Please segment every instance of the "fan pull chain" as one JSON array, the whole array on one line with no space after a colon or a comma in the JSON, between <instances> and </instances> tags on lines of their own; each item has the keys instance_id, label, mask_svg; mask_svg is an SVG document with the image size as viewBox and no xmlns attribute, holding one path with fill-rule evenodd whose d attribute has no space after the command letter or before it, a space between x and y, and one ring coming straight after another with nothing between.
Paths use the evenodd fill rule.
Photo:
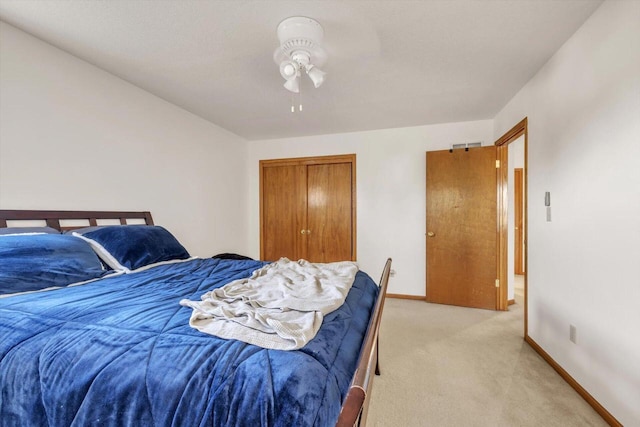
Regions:
<instances>
[{"instance_id":1,"label":"fan pull chain","mask_svg":"<svg viewBox=\"0 0 640 427\"><path fill-rule=\"evenodd\" d=\"M296 108L295 106L296 102L295 97L296 93L291 93L291 113L295 113L296 112ZM300 113L303 109L301 98L301 88L297 94L298 98L297 100L298 106L298 110Z\"/></svg>"}]
</instances>

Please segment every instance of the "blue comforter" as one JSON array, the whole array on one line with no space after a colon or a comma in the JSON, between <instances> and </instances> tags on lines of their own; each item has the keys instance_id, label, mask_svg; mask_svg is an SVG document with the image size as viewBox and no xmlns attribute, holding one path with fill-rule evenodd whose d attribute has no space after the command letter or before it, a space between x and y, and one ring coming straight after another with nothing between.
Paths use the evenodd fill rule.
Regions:
<instances>
[{"instance_id":1,"label":"blue comforter","mask_svg":"<svg viewBox=\"0 0 640 427\"><path fill-rule=\"evenodd\" d=\"M156 267L143 272L103 279L80 286L0 299L0 425L9 426L323 426L334 425L355 368L360 347L377 293L377 287L366 274L359 272L343 306L327 316L316 337L299 351L268 350L233 340L226 340L200 333L188 326L191 310L178 304L181 298L197 299L207 291L251 274L263 262L210 259L197 260Z\"/></svg>"}]
</instances>

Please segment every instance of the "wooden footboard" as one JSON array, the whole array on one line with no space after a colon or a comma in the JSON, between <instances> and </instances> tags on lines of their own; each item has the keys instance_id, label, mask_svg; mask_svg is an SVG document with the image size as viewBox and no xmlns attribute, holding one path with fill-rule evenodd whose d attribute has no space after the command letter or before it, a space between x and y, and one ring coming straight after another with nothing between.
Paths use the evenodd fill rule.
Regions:
<instances>
[{"instance_id":1,"label":"wooden footboard","mask_svg":"<svg viewBox=\"0 0 640 427\"><path fill-rule=\"evenodd\" d=\"M386 294L392 259L389 258L386 262L379 285L379 295L371 317L362 347L356 371L343 405L336 427L365 426L374 372L378 375L378 335Z\"/></svg>"}]
</instances>

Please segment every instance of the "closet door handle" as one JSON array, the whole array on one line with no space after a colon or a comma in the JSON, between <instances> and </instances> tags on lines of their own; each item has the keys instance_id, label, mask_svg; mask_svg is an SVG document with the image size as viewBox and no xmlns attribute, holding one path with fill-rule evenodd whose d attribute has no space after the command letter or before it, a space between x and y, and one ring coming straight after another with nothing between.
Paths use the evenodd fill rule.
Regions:
<instances>
[{"instance_id":1,"label":"closet door handle","mask_svg":"<svg viewBox=\"0 0 640 427\"><path fill-rule=\"evenodd\" d=\"M306 232L308 234L312 233L311 232L311 230L307 229Z\"/></svg>"},{"instance_id":2,"label":"closet door handle","mask_svg":"<svg viewBox=\"0 0 640 427\"><path fill-rule=\"evenodd\" d=\"M304 235L305 234L307 233L307 230L304 230L304 229L299 232Z\"/></svg>"}]
</instances>

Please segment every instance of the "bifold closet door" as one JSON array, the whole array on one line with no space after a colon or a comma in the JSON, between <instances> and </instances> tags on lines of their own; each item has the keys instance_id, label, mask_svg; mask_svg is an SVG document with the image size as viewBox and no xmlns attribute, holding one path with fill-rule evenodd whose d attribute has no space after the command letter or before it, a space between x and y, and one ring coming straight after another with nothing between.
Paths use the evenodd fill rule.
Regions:
<instances>
[{"instance_id":1,"label":"bifold closet door","mask_svg":"<svg viewBox=\"0 0 640 427\"><path fill-rule=\"evenodd\" d=\"M330 262L356 259L355 210L355 155L322 156L321 157L267 160L260 161L261 233L261 259L271 261L284 257L294 260L303 259L313 262Z\"/></svg>"},{"instance_id":2,"label":"bifold closet door","mask_svg":"<svg viewBox=\"0 0 640 427\"><path fill-rule=\"evenodd\" d=\"M307 253L307 258L316 262L331 262L352 259L352 202L351 163L329 164L309 165L307 169Z\"/></svg>"},{"instance_id":3,"label":"bifold closet door","mask_svg":"<svg viewBox=\"0 0 640 427\"><path fill-rule=\"evenodd\" d=\"M273 166L263 169L262 174L262 219L263 223L262 238L263 251L262 260L274 261L283 256L293 260L305 257L306 247L306 242L300 231L306 230L306 207L307 203L306 166L288 165L284 166Z\"/></svg>"}]
</instances>

